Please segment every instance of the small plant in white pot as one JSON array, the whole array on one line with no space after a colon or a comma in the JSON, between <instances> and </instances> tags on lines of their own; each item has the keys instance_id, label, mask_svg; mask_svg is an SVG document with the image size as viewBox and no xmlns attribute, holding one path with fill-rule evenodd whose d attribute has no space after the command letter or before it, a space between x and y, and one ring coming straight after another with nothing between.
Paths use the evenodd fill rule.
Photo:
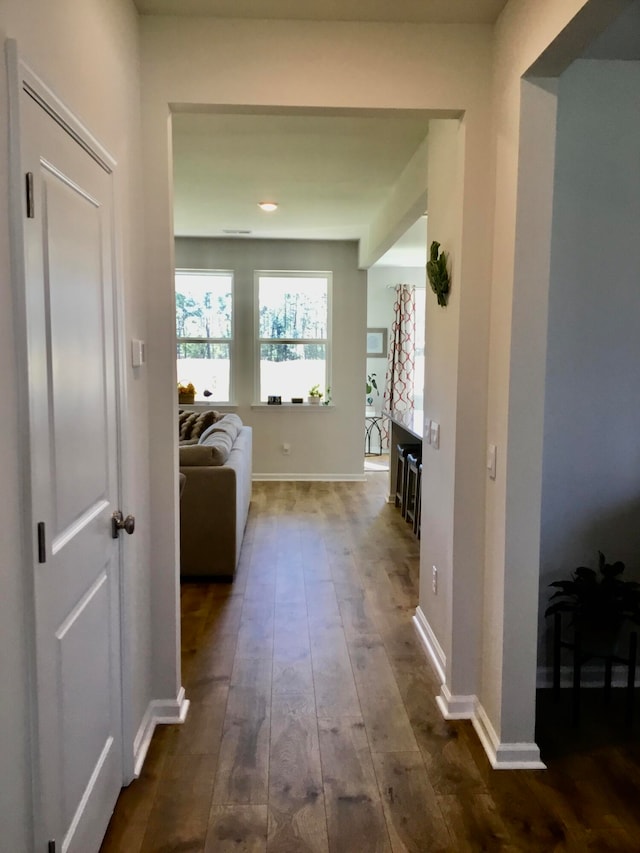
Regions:
<instances>
[{"instance_id":1,"label":"small plant in white pot","mask_svg":"<svg viewBox=\"0 0 640 853\"><path fill-rule=\"evenodd\" d=\"M311 404L319 404L323 395L319 388L319 384L315 384L315 385L311 387L308 393L308 402Z\"/></svg>"}]
</instances>

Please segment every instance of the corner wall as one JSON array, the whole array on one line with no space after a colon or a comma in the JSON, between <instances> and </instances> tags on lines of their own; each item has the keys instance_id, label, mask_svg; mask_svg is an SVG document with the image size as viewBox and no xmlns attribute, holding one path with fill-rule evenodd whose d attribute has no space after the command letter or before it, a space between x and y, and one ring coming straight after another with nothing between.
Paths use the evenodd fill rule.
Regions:
<instances>
[{"instance_id":1,"label":"corner wall","mask_svg":"<svg viewBox=\"0 0 640 853\"><path fill-rule=\"evenodd\" d=\"M425 442L423 448L422 523L419 619L423 618L440 645L439 662L446 675L438 702L446 717L471 716L478 687L478 662L481 639L481 615L480 608L484 530L484 472L478 461L484 456L484 417L478 422L475 413L486 412L486 357L488 344L489 256L485 252L489 241L492 198L486 187L482 188L468 165L470 157L467 119L431 121L429 135L429 242L436 239L447 254L452 288L446 308L438 305L435 295L427 288L426 317L425 417L440 424L439 448ZM471 219L482 211L485 215L483 228L469 228ZM432 567L437 569L436 591L432 586Z\"/></svg>"}]
</instances>

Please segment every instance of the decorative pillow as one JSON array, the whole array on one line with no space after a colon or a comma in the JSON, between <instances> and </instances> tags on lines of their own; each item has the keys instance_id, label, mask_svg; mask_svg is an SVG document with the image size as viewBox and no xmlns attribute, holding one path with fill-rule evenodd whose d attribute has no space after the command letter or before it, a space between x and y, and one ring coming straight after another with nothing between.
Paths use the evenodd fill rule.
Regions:
<instances>
[{"instance_id":1,"label":"decorative pillow","mask_svg":"<svg viewBox=\"0 0 640 853\"><path fill-rule=\"evenodd\" d=\"M231 413L222 416L221 418L207 428L200 436L199 443L205 443L210 436L214 433L224 433L230 436L233 444L243 424L238 415Z\"/></svg>"},{"instance_id":2,"label":"decorative pillow","mask_svg":"<svg viewBox=\"0 0 640 853\"><path fill-rule=\"evenodd\" d=\"M195 412L179 410L179 441L182 442L191 439L198 439L203 431L222 417L221 413L213 410L209 410L202 412Z\"/></svg>"}]
</instances>

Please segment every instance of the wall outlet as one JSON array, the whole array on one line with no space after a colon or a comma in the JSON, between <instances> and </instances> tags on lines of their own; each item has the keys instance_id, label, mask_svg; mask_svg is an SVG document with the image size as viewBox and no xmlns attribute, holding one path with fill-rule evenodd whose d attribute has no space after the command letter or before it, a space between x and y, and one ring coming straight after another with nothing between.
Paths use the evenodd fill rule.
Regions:
<instances>
[{"instance_id":1,"label":"wall outlet","mask_svg":"<svg viewBox=\"0 0 640 853\"><path fill-rule=\"evenodd\" d=\"M434 595L437 595L438 589L438 570L435 564L432 568L432 590Z\"/></svg>"},{"instance_id":2,"label":"wall outlet","mask_svg":"<svg viewBox=\"0 0 640 853\"><path fill-rule=\"evenodd\" d=\"M291 447L290 443L286 442L284 443L283 443L281 447L282 453L284 455L290 455L291 451Z\"/></svg>"}]
</instances>

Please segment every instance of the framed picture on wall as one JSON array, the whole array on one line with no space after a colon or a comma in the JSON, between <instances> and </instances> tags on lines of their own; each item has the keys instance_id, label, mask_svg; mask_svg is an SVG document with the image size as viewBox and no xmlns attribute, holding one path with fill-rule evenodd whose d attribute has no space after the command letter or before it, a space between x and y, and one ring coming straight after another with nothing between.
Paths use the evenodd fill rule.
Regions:
<instances>
[{"instance_id":1,"label":"framed picture on wall","mask_svg":"<svg viewBox=\"0 0 640 853\"><path fill-rule=\"evenodd\" d=\"M376 357L383 358L387 356L387 328L369 328L367 331L367 357Z\"/></svg>"}]
</instances>

